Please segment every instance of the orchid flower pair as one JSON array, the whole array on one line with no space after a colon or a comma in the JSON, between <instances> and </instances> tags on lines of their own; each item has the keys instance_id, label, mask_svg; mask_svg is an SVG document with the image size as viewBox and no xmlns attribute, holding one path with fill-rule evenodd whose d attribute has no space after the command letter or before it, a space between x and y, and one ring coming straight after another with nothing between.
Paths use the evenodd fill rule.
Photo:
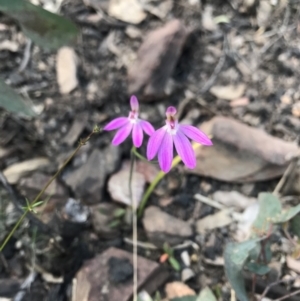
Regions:
<instances>
[{"instance_id":1,"label":"orchid flower pair","mask_svg":"<svg viewBox=\"0 0 300 301\"><path fill-rule=\"evenodd\" d=\"M190 169L196 168L196 155L189 139L206 146L212 146L212 141L204 133L194 126L179 124L175 116L177 112L175 107L171 106L166 109L166 124L156 131L149 122L138 118L139 106L138 100L135 96L131 96L130 102L131 110L128 117L119 117L114 119L105 126L104 130L109 131L118 129L112 141L112 145L119 145L132 133L133 145L138 148L142 145L144 132L151 137L150 138L147 147L147 159L152 160L157 155L160 168L166 173L170 171L173 158L173 144L175 145L175 149L185 165Z\"/></svg>"}]
</instances>

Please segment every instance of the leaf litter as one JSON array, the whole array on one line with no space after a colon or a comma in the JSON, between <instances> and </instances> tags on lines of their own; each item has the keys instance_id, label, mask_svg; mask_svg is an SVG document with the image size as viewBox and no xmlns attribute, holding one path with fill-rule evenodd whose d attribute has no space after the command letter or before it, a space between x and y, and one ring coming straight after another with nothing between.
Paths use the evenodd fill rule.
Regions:
<instances>
[{"instance_id":1,"label":"leaf litter","mask_svg":"<svg viewBox=\"0 0 300 301\"><path fill-rule=\"evenodd\" d=\"M35 105L47 104L38 119L24 121L13 115L0 115L0 148L14 152L4 152L1 162L3 170L15 163L46 156L50 162L61 164L61 156L72 151L79 139L97 123L101 126L126 110L128 75L135 59L139 72L134 72L136 88L143 96L153 95L140 101L143 110L157 128L161 126L165 108L172 104L181 106L180 116L190 124L199 124L214 140L215 146L206 152L204 148L197 148L198 160L196 174L190 174L180 164L160 182L149 200L148 209L157 208L147 225L139 223L139 254L157 263L161 255L160 246L167 241L172 244L174 258L181 271L175 271L168 261L159 265L169 269L173 279L187 279L181 275L188 269L180 254L187 251L190 260L187 285L196 293L192 298L230 299L231 290L228 279L224 277L224 249L229 241L247 242L253 234L253 224L261 215L260 192L273 191L282 175L285 182L297 182L296 177L285 174L292 158L298 155L297 139L300 126L297 111L299 96L297 40L297 29L294 22L295 4L284 5L283 1L234 1L204 5L198 1L138 1L137 14L122 13L128 21L109 15L109 5L114 1L71 1L61 5L60 14L72 19L81 30L81 39L71 46L80 63L75 62L70 51L63 62L73 61L61 68L73 82L63 95L59 89L56 67L57 62L56 51L75 38L71 26L57 43L50 45L53 30L41 37L39 32L33 34L20 19L21 29L6 17L0 16L0 33L2 41L13 41L18 43L0 51L2 78L19 94L27 94ZM129 202L114 203L108 190L109 180L126 168L123 164L128 158L130 144L106 151L110 138L102 133L86 145L58 180L68 184L68 190L63 190L60 196L65 201L74 196L94 213L82 224L58 218L62 210L54 195L45 208L54 218L48 222L59 228L62 239L71 255L68 261L38 236L36 240L37 263L50 275L69 276L70 265L78 270L82 260L99 255L110 245L126 248L122 242L131 235L131 230L123 215ZM286 202L287 191L280 188L280 213L270 218L265 215L262 219L265 226L271 223L274 229L270 249L278 250L285 258L290 251L295 257L298 249L292 244L298 242L297 220L298 214L297 199L299 188ZM179 38L175 55L167 34L146 47L145 62L138 58L138 49L147 41L149 32L158 32L174 19L179 19L186 32ZM15 236L22 241L21 250L27 255L21 261L31 258L32 233L24 227ZM136 166L146 188L157 175L156 164ZM52 291L49 278L33 281L44 289L37 293L54 295L56 299L65 298L65 292ZM276 277L288 278L296 273L279 261ZM197 232L195 226L198 221L210 218L214 225L208 230ZM230 211L230 224L216 227L218 221L214 217ZM16 181L18 188L24 178L33 180L42 171L29 170ZM73 286L78 301L86 288L97 282L83 282L82 291ZM267 269L245 262L245 271L260 272ZM156 287L157 292L149 295L153 300L159 291L165 298L164 286L169 280ZM23 47L25 43L24 35L34 40L31 49ZM120 180L120 191L126 196L127 180ZM286 293L279 283L275 288L280 290L273 299L280 298ZM147 249L147 242L151 239L157 243L157 249ZM19 70L24 57L27 61L25 69L16 75L14 70ZM50 166L42 173L49 177L56 171ZM257 294L262 285L267 286L263 279L257 278ZM45 5L42 1L34 1L53 10L59 3ZM158 228L158 217L164 222L161 233ZM36 290L31 290L29 300L35 300ZM199 202L193 195L202 195L206 201ZM134 30L127 26L136 21ZM247 293L251 290L246 276ZM177 237L186 228L186 234ZM247 248L245 254L253 257ZM56 50L43 50L41 46ZM278 258L274 252L272 261Z\"/></svg>"}]
</instances>

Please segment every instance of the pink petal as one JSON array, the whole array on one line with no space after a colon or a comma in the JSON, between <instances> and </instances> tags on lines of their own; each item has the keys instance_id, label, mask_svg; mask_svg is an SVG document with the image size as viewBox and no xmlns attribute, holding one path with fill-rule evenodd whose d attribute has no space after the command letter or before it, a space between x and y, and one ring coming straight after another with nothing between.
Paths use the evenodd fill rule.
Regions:
<instances>
[{"instance_id":1,"label":"pink petal","mask_svg":"<svg viewBox=\"0 0 300 301\"><path fill-rule=\"evenodd\" d=\"M208 138L208 136L201 131L195 127L190 125L179 125L179 131L180 131L186 135L187 137L196 142L208 146L213 145L212 141Z\"/></svg>"},{"instance_id":2,"label":"pink petal","mask_svg":"<svg viewBox=\"0 0 300 301\"><path fill-rule=\"evenodd\" d=\"M123 126L130 121L129 120L129 119L125 117L119 117L112 120L112 121L107 124L104 128L104 130L109 131L117 129Z\"/></svg>"},{"instance_id":3,"label":"pink petal","mask_svg":"<svg viewBox=\"0 0 300 301\"><path fill-rule=\"evenodd\" d=\"M139 103L137 97L134 95L132 95L130 99L130 103L131 107L132 110L137 112L139 108Z\"/></svg>"},{"instance_id":4,"label":"pink petal","mask_svg":"<svg viewBox=\"0 0 300 301\"><path fill-rule=\"evenodd\" d=\"M133 124L130 122L127 123L127 124L119 129L113 139L112 142L113 145L118 145L122 143L129 135L132 129Z\"/></svg>"},{"instance_id":5,"label":"pink petal","mask_svg":"<svg viewBox=\"0 0 300 301\"><path fill-rule=\"evenodd\" d=\"M159 129L152 134L148 142L147 149L147 158L148 160L152 160L156 155L164 137L166 133L166 131L165 127L163 127Z\"/></svg>"},{"instance_id":6,"label":"pink petal","mask_svg":"<svg viewBox=\"0 0 300 301\"><path fill-rule=\"evenodd\" d=\"M176 150L178 154L184 163L188 168L193 169L196 167L196 158L195 153L190 142L187 138L182 132L178 131L174 137L174 142Z\"/></svg>"},{"instance_id":7,"label":"pink petal","mask_svg":"<svg viewBox=\"0 0 300 301\"><path fill-rule=\"evenodd\" d=\"M175 116L177 112L176 108L172 106L171 106L167 108L166 112L166 116L168 117Z\"/></svg>"},{"instance_id":8,"label":"pink petal","mask_svg":"<svg viewBox=\"0 0 300 301\"><path fill-rule=\"evenodd\" d=\"M150 136L155 132L155 129L153 127L148 121L140 120L140 122L139 122L142 128L145 132L147 134Z\"/></svg>"},{"instance_id":9,"label":"pink petal","mask_svg":"<svg viewBox=\"0 0 300 301\"><path fill-rule=\"evenodd\" d=\"M166 133L163 140L158 152L158 158L159 164L163 172L164 171L166 173L170 171L173 158L173 137L171 134L167 133Z\"/></svg>"},{"instance_id":10,"label":"pink petal","mask_svg":"<svg viewBox=\"0 0 300 301\"><path fill-rule=\"evenodd\" d=\"M136 147L140 147L142 145L143 139L143 130L141 125L139 124L141 123L137 123L133 124L132 138L134 146Z\"/></svg>"}]
</instances>

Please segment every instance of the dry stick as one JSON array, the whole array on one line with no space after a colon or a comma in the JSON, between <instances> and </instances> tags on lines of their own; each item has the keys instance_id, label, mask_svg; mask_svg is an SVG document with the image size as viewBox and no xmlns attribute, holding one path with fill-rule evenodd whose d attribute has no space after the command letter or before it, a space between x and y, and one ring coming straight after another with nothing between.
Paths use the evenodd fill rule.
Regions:
<instances>
[{"instance_id":1,"label":"dry stick","mask_svg":"<svg viewBox=\"0 0 300 301\"><path fill-rule=\"evenodd\" d=\"M287 180L287 179L291 173L292 173L295 168L298 161L298 158L293 158L291 162L289 164L283 175L278 183L275 188L273 192L274 195L278 195L280 191L283 187Z\"/></svg>"},{"instance_id":2,"label":"dry stick","mask_svg":"<svg viewBox=\"0 0 300 301\"><path fill-rule=\"evenodd\" d=\"M201 92L204 93L208 91L214 83L216 80L224 65L226 60L226 54L225 54L223 55L222 55L212 74L208 80L207 80L206 84L202 87Z\"/></svg>"},{"instance_id":3,"label":"dry stick","mask_svg":"<svg viewBox=\"0 0 300 301\"><path fill-rule=\"evenodd\" d=\"M282 279L272 283L267 286L266 287L261 296L260 297L260 301L262 301L265 296L266 296L268 292L271 288L272 287L279 284L290 281L293 281L300 277L300 276L296 276L296 277L289 279Z\"/></svg>"},{"instance_id":4,"label":"dry stick","mask_svg":"<svg viewBox=\"0 0 300 301\"><path fill-rule=\"evenodd\" d=\"M137 233L137 204L136 199L133 195L132 190L132 182L134 167L135 160L134 147L131 152L131 163L130 167L129 188L129 193L132 206L132 216L133 236L133 267L134 271L133 278L133 301L137 301L137 295L138 287L137 282L138 284L137 277L137 238L138 240Z\"/></svg>"},{"instance_id":5,"label":"dry stick","mask_svg":"<svg viewBox=\"0 0 300 301\"><path fill-rule=\"evenodd\" d=\"M64 163L46 184L36 197L30 204L26 209L11 231L8 235L3 243L0 248L0 252L3 252L2 251L12 236L18 228L27 215L31 210L32 206L36 203L37 203L46 190L57 177L66 166L77 153L83 145L85 145L93 134L100 131L100 129L96 127L86 138L80 141L78 146L74 151Z\"/></svg>"},{"instance_id":6,"label":"dry stick","mask_svg":"<svg viewBox=\"0 0 300 301\"><path fill-rule=\"evenodd\" d=\"M27 40L22 61L19 67L18 72L20 72L24 71L28 64L30 59L30 54L32 43L33 42L29 39L27 39Z\"/></svg>"},{"instance_id":7,"label":"dry stick","mask_svg":"<svg viewBox=\"0 0 300 301\"><path fill-rule=\"evenodd\" d=\"M288 298L292 296L294 296L298 294L300 294L300 288L299 290L292 292L280 298L273 300L276 301L281 301Z\"/></svg>"}]
</instances>

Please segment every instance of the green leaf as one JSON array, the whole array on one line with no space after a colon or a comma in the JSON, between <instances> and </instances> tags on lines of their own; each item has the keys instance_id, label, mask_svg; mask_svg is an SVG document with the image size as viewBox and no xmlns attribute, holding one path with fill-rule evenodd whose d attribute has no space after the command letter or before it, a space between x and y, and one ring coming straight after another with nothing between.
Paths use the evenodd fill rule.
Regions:
<instances>
[{"instance_id":1,"label":"green leaf","mask_svg":"<svg viewBox=\"0 0 300 301\"><path fill-rule=\"evenodd\" d=\"M256 274L261 275L261 276L267 274L271 270L268 266L254 262L249 262L245 265L249 271Z\"/></svg>"},{"instance_id":2,"label":"green leaf","mask_svg":"<svg viewBox=\"0 0 300 301\"><path fill-rule=\"evenodd\" d=\"M173 253L174 253L173 249L167 244L169 243L164 243L163 245L163 249L165 253L169 255L171 257L173 257Z\"/></svg>"},{"instance_id":3,"label":"green leaf","mask_svg":"<svg viewBox=\"0 0 300 301\"><path fill-rule=\"evenodd\" d=\"M168 259L168 260L170 264L173 268L174 270L178 271L182 268L181 267L179 263L174 257L170 256Z\"/></svg>"},{"instance_id":4,"label":"green leaf","mask_svg":"<svg viewBox=\"0 0 300 301\"><path fill-rule=\"evenodd\" d=\"M209 287L205 287L200 293L197 299L197 301L217 301L216 297L214 295L210 289Z\"/></svg>"},{"instance_id":5,"label":"green leaf","mask_svg":"<svg viewBox=\"0 0 300 301\"><path fill-rule=\"evenodd\" d=\"M108 227L111 228L115 228L120 225L121 221L120 223L120 220L116 219L117 220L114 220L108 224Z\"/></svg>"},{"instance_id":6,"label":"green leaf","mask_svg":"<svg viewBox=\"0 0 300 301\"><path fill-rule=\"evenodd\" d=\"M258 236L263 235L268 232L271 226L271 219L279 214L280 214L281 209L281 205L280 201L277 197L270 193L260 193L258 199L259 197L259 212L257 217L253 224L253 232L259 235L255 235Z\"/></svg>"},{"instance_id":7,"label":"green leaf","mask_svg":"<svg viewBox=\"0 0 300 301\"><path fill-rule=\"evenodd\" d=\"M114 217L119 218L125 215L126 211L126 210L122 208L120 208L116 209L113 213Z\"/></svg>"},{"instance_id":8,"label":"green leaf","mask_svg":"<svg viewBox=\"0 0 300 301\"><path fill-rule=\"evenodd\" d=\"M29 105L25 103L22 97L14 91L11 87L7 85L2 81L0 79L0 106L4 109L9 112L27 116L32 117L36 116L35 112L32 109Z\"/></svg>"},{"instance_id":9,"label":"green leaf","mask_svg":"<svg viewBox=\"0 0 300 301\"><path fill-rule=\"evenodd\" d=\"M295 216L291 221L291 231L300 238L300 214L299 214Z\"/></svg>"},{"instance_id":10,"label":"green leaf","mask_svg":"<svg viewBox=\"0 0 300 301\"><path fill-rule=\"evenodd\" d=\"M242 273L243 268L248 258L250 253L253 249L257 247L257 242L258 244L259 239L254 239L239 243L228 243L225 248L224 254L225 264L225 272L230 283L232 287L235 291L237 296L240 301L249 301L248 297L246 292L245 285Z\"/></svg>"},{"instance_id":11,"label":"green leaf","mask_svg":"<svg viewBox=\"0 0 300 301\"><path fill-rule=\"evenodd\" d=\"M182 297L179 297L171 299L171 301L197 301L197 298L199 297L195 296L186 296Z\"/></svg>"},{"instance_id":12,"label":"green leaf","mask_svg":"<svg viewBox=\"0 0 300 301\"><path fill-rule=\"evenodd\" d=\"M78 32L76 25L68 19L52 13L38 6L36 6L25 0L0 0L0 10L14 19L19 23L25 35L27 35L33 42L42 47L48 49L57 49L65 45L75 42Z\"/></svg>"},{"instance_id":13,"label":"green leaf","mask_svg":"<svg viewBox=\"0 0 300 301\"><path fill-rule=\"evenodd\" d=\"M272 218L271 217L271 222L274 223L284 223L290 220L291 219L300 212L300 204L294 207L290 207L292 208L282 210L281 212Z\"/></svg>"}]
</instances>

